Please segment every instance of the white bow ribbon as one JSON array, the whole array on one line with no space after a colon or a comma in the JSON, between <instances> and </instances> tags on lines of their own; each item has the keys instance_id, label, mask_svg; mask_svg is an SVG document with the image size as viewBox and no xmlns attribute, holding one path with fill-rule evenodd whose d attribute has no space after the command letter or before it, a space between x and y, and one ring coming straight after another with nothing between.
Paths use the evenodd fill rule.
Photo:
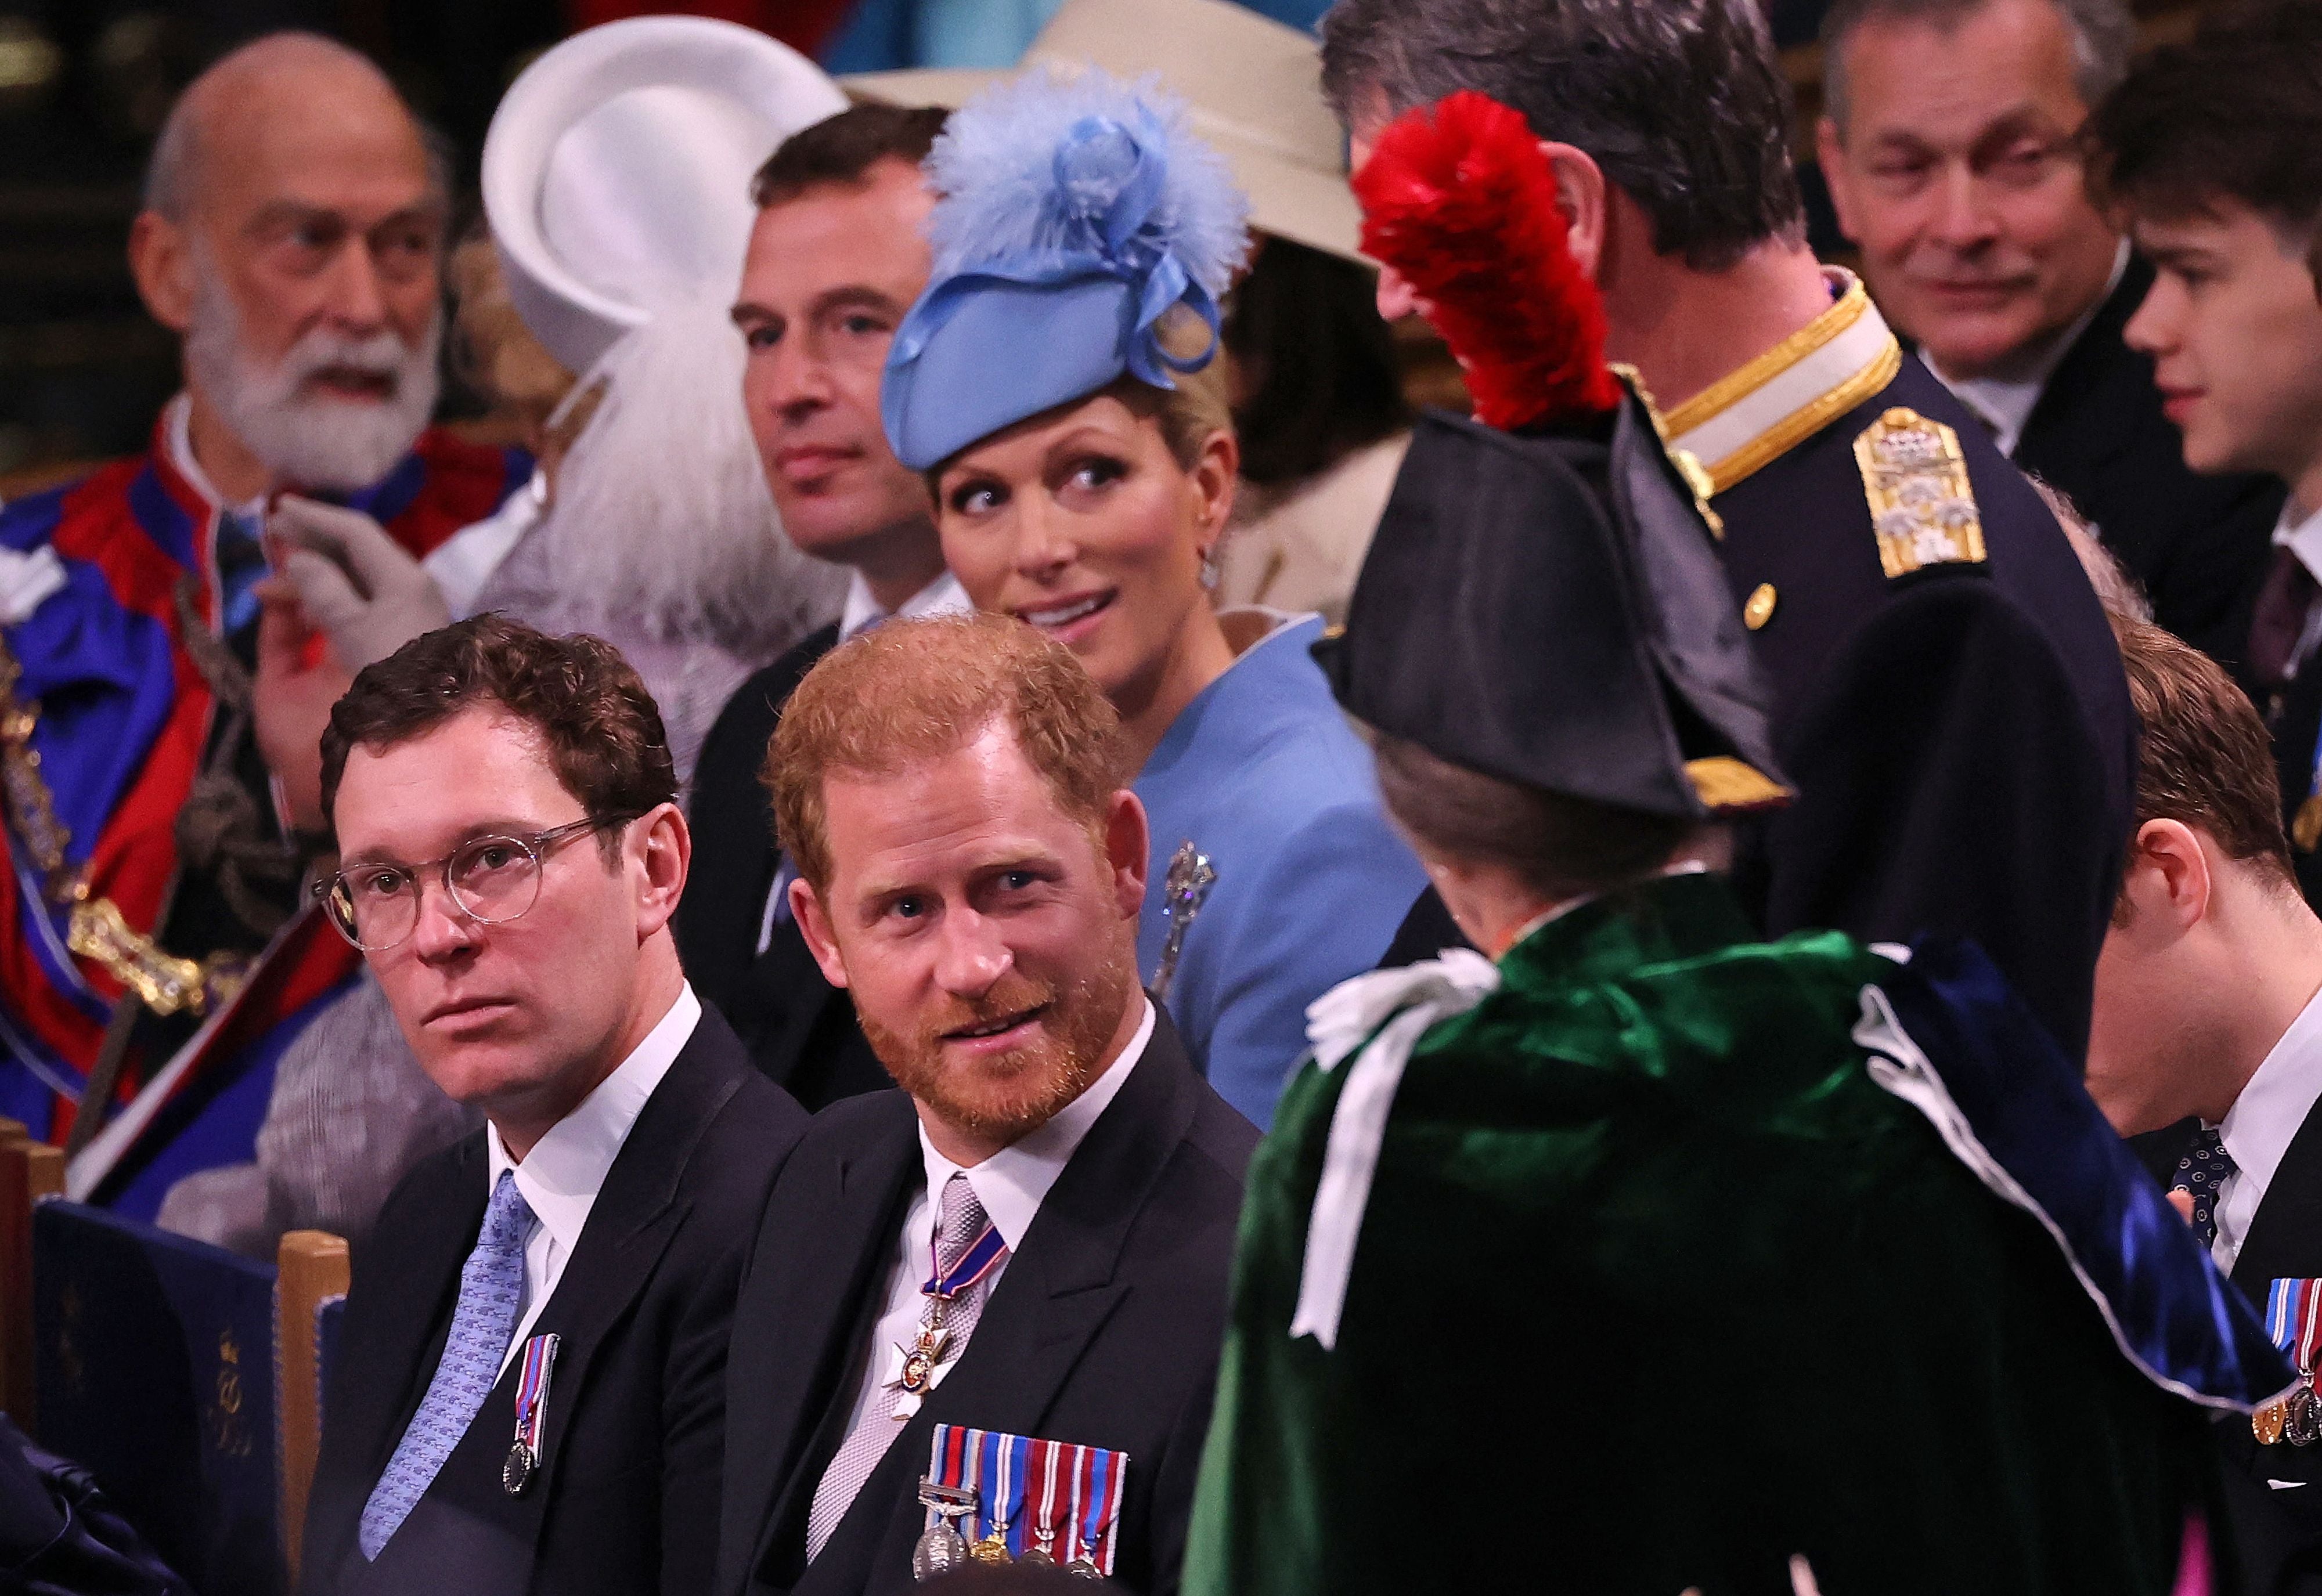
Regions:
<instances>
[{"instance_id":1,"label":"white bow ribbon","mask_svg":"<svg viewBox=\"0 0 2322 1596\"><path fill-rule=\"evenodd\" d=\"M54 549L45 543L28 553L0 548L0 625L14 625L29 618L42 602L67 584L67 574Z\"/></svg>"},{"instance_id":2,"label":"white bow ribbon","mask_svg":"<svg viewBox=\"0 0 2322 1596\"><path fill-rule=\"evenodd\" d=\"M1334 1347L1356 1246L1389 1113L1409 1056L1422 1035L1439 1021L1467 1011L1501 984L1497 966L1471 949L1450 949L1434 961L1356 976L1317 999L1307 1009L1308 1033L1319 1067L1331 1071L1373 1035L1349 1070L1330 1122L1325 1161L1311 1213L1299 1295L1288 1331L1293 1337L1312 1333L1326 1351Z\"/></svg>"}]
</instances>

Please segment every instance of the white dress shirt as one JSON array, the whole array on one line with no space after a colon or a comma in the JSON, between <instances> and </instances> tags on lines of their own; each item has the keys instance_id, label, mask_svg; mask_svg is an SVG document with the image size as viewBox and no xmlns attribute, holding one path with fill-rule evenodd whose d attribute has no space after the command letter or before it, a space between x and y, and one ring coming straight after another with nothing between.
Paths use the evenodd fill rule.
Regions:
<instances>
[{"instance_id":1,"label":"white dress shirt","mask_svg":"<svg viewBox=\"0 0 2322 1596\"><path fill-rule=\"evenodd\" d=\"M533 1215L525 1228L525 1278L517 1326L499 1368L504 1374L553 1293L580 1240L603 1182L645 1104L696 1028L703 1008L688 981L664 1016L628 1055L584 1100L544 1134L520 1163L510 1155L496 1126L487 1127L488 1192L496 1188L501 1172L510 1170Z\"/></svg>"},{"instance_id":2,"label":"white dress shirt","mask_svg":"<svg viewBox=\"0 0 2322 1596\"><path fill-rule=\"evenodd\" d=\"M2024 428L2054 370L2117 287L2130 261L2131 247L2125 239L2118 245L2112 271L2103 292L2074 323L2009 362L2008 374L1955 379L1944 374L1924 351L1922 360L1937 379L1991 428L1994 443L2000 452L2012 458Z\"/></svg>"},{"instance_id":3,"label":"white dress shirt","mask_svg":"<svg viewBox=\"0 0 2322 1596\"><path fill-rule=\"evenodd\" d=\"M891 1262L883 1308L874 1327L856 1398L843 1434L850 1434L877 1403L897 1406L907 1348L914 1345L927 1309L921 1286L932 1262L938 1196L954 1172L963 1173L1010 1250L986 1276L986 1300L1028 1233L1043 1200L1098 1117L1112 1101L1147 1047L1156 1022L1153 1005L1140 995L1143 1012L1138 1027L1115 1062L1044 1126L973 1167L957 1166L935 1149L922 1124L919 1133L926 1181L907 1211ZM932 1390L964 1354L965 1341L956 1341L929 1378ZM898 1419L908 1418L913 1404L906 1403Z\"/></svg>"},{"instance_id":4,"label":"white dress shirt","mask_svg":"<svg viewBox=\"0 0 2322 1596\"><path fill-rule=\"evenodd\" d=\"M2290 549L2308 574L2322 584L2322 508L2308 513L2293 498L2286 500L2272 538L2272 547ZM2322 597L2309 603L2301 632L2290 657L2290 669L2292 678L2322 643Z\"/></svg>"},{"instance_id":5,"label":"white dress shirt","mask_svg":"<svg viewBox=\"0 0 2322 1596\"><path fill-rule=\"evenodd\" d=\"M195 457L190 436L190 396L182 392L170 400L163 414L163 435L172 467L213 506L234 514L252 529L263 525L269 494L263 492L239 505L227 505Z\"/></svg>"},{"instance_id":6,"label":"white dress shirt","mask_svg":"<svg viewBox=\"0 0 2322 1596\"><path fill-rule=\"evenodd\" d=\"M2237 1168L2223 1182L2212 1213L2217 1227L2211 1254L2221 1272L2231 1272L2259 1206L2290 1145L2322 1095L2322 993L2316 994L2283 1034L2244 1088L2218 1127L2225 1149Z\"/></svg>"},{"instance_id":7,"label":"white dress shirt","mask_svg":"<svg viewBox=\"0 0 2322 1596\"><path fill-rule=\"evenodd\" d=\"M883 620L899 617L910 619L967 612L974 607L955 577L947 570L891 613L879 606L861 571L852 571L839 621L839 643L845 643ZM788 888L798 876L787 849L780 854L775 878L763 908L755 953L762 956L770 946L775 926L789 918Z\"/></svg>"},{"instance_id":8,"label":"white dress shirt","mask_svg":"<svg viewBox=\"0 0 2322 1596\"><path fill-rule=\"evenodd\" d=\"M858 570L851 574L840 616L839 642L846 642L880 622L892 617L919 618L940 615L964 613L974 607L955 577L947 570L891 612L879 606L865 579Z\"/></svg>"}]
</instances>

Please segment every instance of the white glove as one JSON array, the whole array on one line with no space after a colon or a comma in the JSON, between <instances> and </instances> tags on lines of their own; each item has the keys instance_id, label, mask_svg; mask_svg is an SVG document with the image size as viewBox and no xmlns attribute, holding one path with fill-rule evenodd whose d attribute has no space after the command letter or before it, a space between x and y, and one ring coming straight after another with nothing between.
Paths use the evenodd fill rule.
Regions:
<instances>
[{"instance_id":1,"label":"white glove","mask_svg":"<svg viewBox=\"0 0 2322 1596\"><path fill-rule=\"evenodd\" d=\"M285 495L268 517L267 530L279 543L279 571L296 588L307 619L325 634L334 654L351 673L388 656L411 639L449 624L452 613L433 578L370 517L357 511Z\"/></svg>"}]
</instances>

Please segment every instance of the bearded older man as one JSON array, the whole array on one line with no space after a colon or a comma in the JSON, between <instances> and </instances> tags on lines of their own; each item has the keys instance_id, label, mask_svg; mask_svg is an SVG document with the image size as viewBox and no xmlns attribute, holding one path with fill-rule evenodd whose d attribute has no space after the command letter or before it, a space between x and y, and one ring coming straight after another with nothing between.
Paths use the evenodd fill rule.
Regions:
<instances>
[{"instance_id":1,"label":"bearded older man","mask_svg":"<svg viewBox=\"0 0 2322 1596\"><path fill-rule=\"evenodd\" d=\"M382 74L363 57L316 36L281 33L242 48L202 74L176 105L156 146L129 257L148 309L184 339L185 390L161 414L148 453L0 511L1 722L14 871L0 915L0 1110L79 1149L115 1103L118 1121L75 1160L71 1189L147 1215L178 1174L248 1153L274 1056L352 971L348 952L297 907L301 819L311 815L320 762L310 740L269 734L336 695L344 677L278 605L269 617L264 524L292 490L360 508L412 552L425 552L492 511L529 470L523 458L425 431L435 397L445 181L419 126Z\"/></svg>"}]
</instances>

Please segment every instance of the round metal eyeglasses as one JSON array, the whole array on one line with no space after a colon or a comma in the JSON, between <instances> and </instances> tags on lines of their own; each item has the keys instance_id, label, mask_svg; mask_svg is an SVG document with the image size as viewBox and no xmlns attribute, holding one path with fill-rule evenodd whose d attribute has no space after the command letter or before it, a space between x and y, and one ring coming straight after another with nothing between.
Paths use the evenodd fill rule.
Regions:
<instances>
[{"instance_id":1,"label":"round metal eyeglasses","mask_svg":"<svg viewBox=\"0 0 2322 1596\"><path fill-rule=\"evenodd\" d=\"M316 882L312 889L343 938L366 953L389 950L407 939L417 926L425 874L438 869L448 900L468 917L482 924L504 924L524 916L537 901L544 860L552 850L568 839L638 818L634 813L589 817L525 836L487 835L472 838L443 858L411 866L385 862L361 862Z\"/></svg>"}]
</instances>

